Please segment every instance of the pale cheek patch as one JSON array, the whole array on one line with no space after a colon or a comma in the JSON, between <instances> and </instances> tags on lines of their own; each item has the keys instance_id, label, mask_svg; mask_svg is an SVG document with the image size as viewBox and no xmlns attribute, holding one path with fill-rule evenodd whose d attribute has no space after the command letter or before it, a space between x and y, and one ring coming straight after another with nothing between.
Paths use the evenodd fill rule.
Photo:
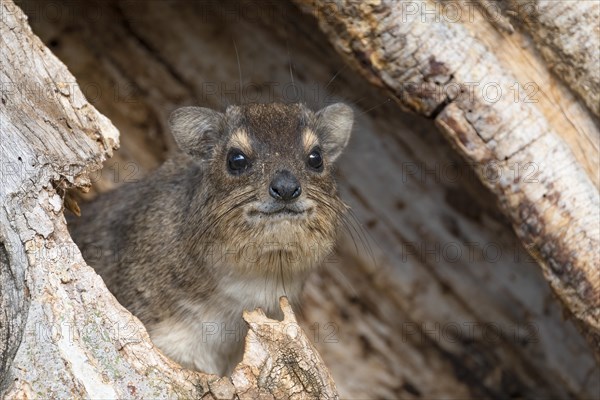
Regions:
<instances>
[{"instance_id":1,"label":"pale cheek patch","mask_svg":"<svg viewBox=\"0 0 600 400\"><path fill-rule=\"evenodd\" d=\"M243 151L247 155L251 154L252 150L250 139L246 131L241 129L235 132L232 136L229 143L230 147L237 148Z\"/></svg>"},{"instance_id":2,"label":"pale cheek patch","mask_svg":"<svg viewBox=\"0 0 600 400\"><path fill-rule=\"evenodd\" d=\"M303 146L306 153L310 152L318 143L318 139L316 135L312 130L308 129L306 129L303 133L302 142L303 140Z\"/></svg>"}]
</instances>

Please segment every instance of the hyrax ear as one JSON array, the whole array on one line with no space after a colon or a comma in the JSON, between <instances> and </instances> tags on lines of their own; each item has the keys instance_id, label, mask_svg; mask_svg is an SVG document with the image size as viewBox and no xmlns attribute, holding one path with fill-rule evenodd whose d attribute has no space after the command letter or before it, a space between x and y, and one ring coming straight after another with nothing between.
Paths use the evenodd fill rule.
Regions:
<instances>
[{"instance_id":1,"label":"hyrax ear","mask_svg":"<svg viewBox=\"0 0 600 400\"><path fill-rule=\"evenodd\" d=\"M324 108L316 113L316 129L320 139L322 148L326 156L331 161L335 161L346 146L349 140L353 123L353 110L348 106L342 103L335 103Z\"/></svg>"},{"instance_id":2,"label":"hyrax ear","mask_svg":"<svg viewBox=\"0 0 600 400\"><path fill-rule=\"evenodd\" d=\"M180 149L189 154L202 160L210 159L221 135L225 128L225 118L223 114L207 108L195 107L184 107L176 110L169 116L169 125L175 140Z\"/></svg>"}]
</instances>

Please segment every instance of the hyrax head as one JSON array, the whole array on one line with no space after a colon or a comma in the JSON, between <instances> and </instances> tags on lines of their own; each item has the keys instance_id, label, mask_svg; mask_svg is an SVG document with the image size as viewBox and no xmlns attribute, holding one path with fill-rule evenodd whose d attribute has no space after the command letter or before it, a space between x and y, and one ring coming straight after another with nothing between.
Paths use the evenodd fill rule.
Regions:
<instances>
[{"instance_id":1,"label":"hyrax head","mask_svg":"<svg viewBox=\"0 0 600 400\"><path fill-rule=\"evenodd\" d=\"M306 250L311 247L314 254L310 261L315 262L330 249L345 208L338 196L332 173L333 164L348 142L353 122L352 108L340 103L330 105L315 113L301 104L272 103L229 106L224 114L205 108L187 107L176 110L170 117L171 128L178 146L202 165L203 185L208 185L202 211L205 222L212 225L210 237L221 241L235 241L236 246L254 246L256 251L267 253L288 252L307 257ZM270 251L265 247L268 242Z\"/></svg>"}]
</instances>

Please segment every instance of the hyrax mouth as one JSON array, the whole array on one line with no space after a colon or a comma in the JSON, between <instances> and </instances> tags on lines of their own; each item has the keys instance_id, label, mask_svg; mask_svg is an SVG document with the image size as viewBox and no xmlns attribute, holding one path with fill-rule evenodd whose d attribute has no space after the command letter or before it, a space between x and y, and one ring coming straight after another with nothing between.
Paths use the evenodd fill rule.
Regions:
<instances>
[{"instance_id":1,"label":"hyrax mouth","mask_svg":"<svg viewBox=\"0 0 600 400\"><path fill-rule=\"evenodd\" d=\"M284 206L268 207L260 207L253 209L248 212L248 217L253 218L287 219L299 219L308 217L312 212L312 208L303 208L293 205L282 205Z\"/></svg>"}]
</instances>

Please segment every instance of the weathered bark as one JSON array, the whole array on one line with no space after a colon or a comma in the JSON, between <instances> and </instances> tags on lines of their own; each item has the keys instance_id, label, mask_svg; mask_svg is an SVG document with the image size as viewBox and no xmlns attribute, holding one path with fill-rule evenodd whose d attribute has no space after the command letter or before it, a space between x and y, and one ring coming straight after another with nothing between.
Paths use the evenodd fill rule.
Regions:
<instances>
[{"instance_id":1,"label":"weathered bark","mask_svg":"<svg viewBox=\"0 0 600 400\"><path fill-rule=\"evenodd\" d=\"M569 133L556 131L544 114L543 107L527 101L527 96L507 96L517 79L511 70L512 65L505 63L495 53L501 53L503 48L491 50L483 42L489 35L458 23L432 19L428 12L435 8L434 3L406 1L380 1L369 3L343 1L295 0L304 10L317 16L320 25L339 51L374 83L389 90L400 104L434 120L437 126L462 156L474 165L481 181L492 190L518 235L538 261L555 292L580 323L596 353L600 357L600 225L600 199L597 186L598 164L589 165L587 158L576 158L561 136ZM569 68L563 62L555 64L558 70L569 69L574 76L582 74L598 80L598 30L589 28L586 23L582 31L592 35L573 47L585 61L581 67ZM541 24L550 19L556 10L548 6L528 18ZM592 135L595 144L598 136L592 116L583 116L592 132L580 132L581 141L587 142ZM485 89L467 94L474 81L482 88L493 87L494 95ZM597 161L598 148L586 146L584 151ZM510 178L506 178L506 170L522 173ZM591 5L593 21L600 4ZM569 75L566 80L572 83L576 79ZM544 89L549 83L537 82ZM526 175L530 166L535 174ZM536 31L538 40L543 33Z\"/></svg>"},{"instance_id":2,"label":"weathered bark","mask_svg":"<svg viewBox=\"0 0 600 400\"><path fill-rule=\"evenodd\" d=\"M398 112L388 93L375 89L339 59L314 21L285 2L264 2L258 7L248 2L129 1L65 2L35 1L22 3L35 31L72 71L91 102L122 131L121 148L98 175L93 175L92 195L138 178L161 162L173 144L165 124L169 113L176 106L193 103L217 108L229 102L248 101L257 92L259 101L290 99L290 69L298 91L318 104L335 97L356 102L357 127L346 154L340 159L340 188L361 226L341 240L338 253L310 281L304 294L301 323L331 372L343 398L594 398L600 387L599 369L586 342L563 315L536 263L529 258L504 217L494 206L496 192L487 190L438 133L432 120ZM583 168L595 168L584 134L589 130L587 112L564 86L552 84L540 101L541 111L555 129L572 135L567 139ZM514 38L503 41L494 29L476 32L478 20L463 26L502 45L496 56L519 64L510 68L521 82L547 83L546 67L536 58L514 59ZM220 379L214 392L230 392L229 379ZM568 109L572 127L556 109ZM242 91L234 40L239 54L243 86ZM439 46L455 47L448 37ZM425 44L429 31L419 31ZM149 393L141 387L139 396ZM99 364L96 371L108 370ZM135 353L143 360L144 351Z\"/></svg>"},{"instance_id":3,"label":"weathered bark","mask_svg":"<svg viewBox=\"0 0 600 400\"><path fill-rule=\"evenodd\" d=\"M221 399L290 398L337 398L336 388L320 358L298 325L287 301L283 300L284 321L269 320L260 312L247 313L244 317L250 326L244 359L234 372L233 378L213 376L185 370L166 358L154 347L141 323L123 308L108 291L99 276L86 265L66 229L61 197L68 186L89 187L89 173L98 167L117 145L118 132L112 124L85 100L74 78L63 65L32 32L23 13L10 1L2 0L0 28L0 65L2 89L0 116L0 153L2 162L0 256L0 394L6 399L83 397L88 398L217 398Z\"/></svg>"},{"instance_id":4,"label":"weathered bark","mask_svg":"<svg viewBox=\"0 0 600 400\"><path fill-rule=\"evenodd\" d=\"M252 313L244 313L244 318L249 324L250 330L247 336L244 358L232 374L231 379L239 397L243 399L281 398L298 399L306 398L323 399L333 399L338 397L333 381L320 356L315 350L309 339L304 335L285 296L280 302L285 318L279 323L269 319L259 310Z\"/></svg>"},{"instance_id":5,"label":"weathered bark","mask_svg":"<svg viewBox=\"0 0 600 400\"><path fill-rule=\"evenodd\" d=\"M2 19L0 23L0 81L2 85L0 116L0 159L2 163L0 194L2 209L0 213L1 265L0 280L1 296L0 333L1 344L0 363L0 389L5 389L14 375L10 373L13 360L22 340L27 322L32 325L40 315L32 311L32 292L39 300L41 283L45 278L43 263L48 261L47 248L34 246L43 243L55 232L55 220L62 217L60 198L54 189L53 184L63 187L63 180L79 186L85 184L85 174L88 168L100 168L101 163L116 143L117 132L110 122L89 105L64 66L31 31L24 16L12 3L3 1L0 5ZM37 263L39 270L32 270L30 266ZM45 318L38 321L43 325Z\"/></svg>"},{"instance_id":6,"label":"weathered bark","mask_svg":"<svg viewBox=\"0 0 600 400\"><path fill-rule=\"evenodd\" d=\"M578 1L574 2L564 1L534 0L511 0L510 12L525 23L524 28L531 34L536 46L551 69L568 84L570 88L580 96L597 117L600 117L600 30L600 4L596 1Z\"/></svg>"}]
</instances>

